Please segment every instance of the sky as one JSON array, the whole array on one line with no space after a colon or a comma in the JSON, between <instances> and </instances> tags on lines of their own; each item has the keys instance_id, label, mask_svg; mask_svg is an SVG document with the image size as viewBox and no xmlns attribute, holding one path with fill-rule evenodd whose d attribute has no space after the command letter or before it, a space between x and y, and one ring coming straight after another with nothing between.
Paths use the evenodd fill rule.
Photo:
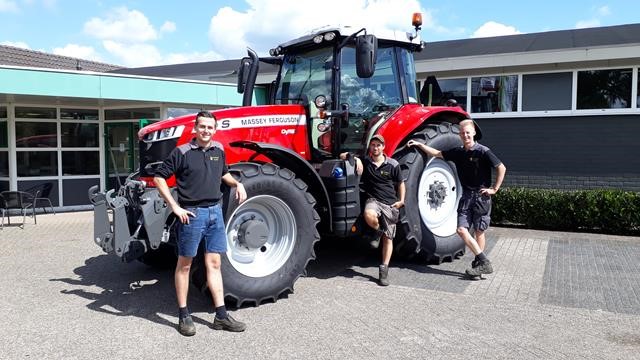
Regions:
<instances>
[{"instance_id":1,"label":"sky","mask_svg":"<svg viewBox=\"0 0 640 360\"><path fill-rule=\"evenodd\" d=\"M400 0L250 0L145 0L131 1L109 0L0 0L0 44L91 60L128 67L139 67L182 63L238 59L245 55L248 46L263 56L268 55L268 49L324 26L348 25L361 27L411 31L411 17L414 12L421 12L423 20L421 39L426 42L627 24L640 22L635 0L562 0L514 1L440 0L436 1Z\"/></svg>"}]
</instances>

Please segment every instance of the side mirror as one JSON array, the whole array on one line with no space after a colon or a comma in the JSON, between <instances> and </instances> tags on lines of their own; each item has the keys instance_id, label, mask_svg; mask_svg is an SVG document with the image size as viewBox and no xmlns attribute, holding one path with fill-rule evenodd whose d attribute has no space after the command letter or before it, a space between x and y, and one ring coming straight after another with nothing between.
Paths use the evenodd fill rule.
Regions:
<instances>
[{"instance_id":1,"label":"side mirror","mask_svg":"<svg viewBox=\"0 0 640 360\"><path fill-rule=\"evenodd\" d=\"M237 92L241 94L244 93L248 80L249 70L251 66L251 59L248 57L243 57L240 62L240 65L237 74L238 74L237 85Z\"/></svg>"},{"instance_id":2,"label":"side mirror","mask_svg":"<svg viewBox=\"0 0 640 360\"><path fill-rule=\"evenodd\" d=\"M368 34L366 35L361 35L356 38L356 68L357 76L361 78L369 78L374 74L377 57L377 38L373 35Z\"/></svg>"}]
</instances>

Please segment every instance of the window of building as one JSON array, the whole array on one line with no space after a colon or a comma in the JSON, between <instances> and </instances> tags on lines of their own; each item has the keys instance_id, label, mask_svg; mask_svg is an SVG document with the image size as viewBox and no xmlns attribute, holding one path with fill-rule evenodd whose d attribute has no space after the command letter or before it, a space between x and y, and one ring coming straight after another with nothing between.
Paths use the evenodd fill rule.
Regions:
<instances>
[{"instance_id":1,"label":"window of building","mask_svg":"<svg viewBox=\"0 0 640 360\"><path fill-rule=\"evenodd\" d=\"M56 108L32 107L20 107L16 106L15 109L15 117L19 119L57 119L57 112Z\"/></svg>"},{"instance_id":2,"label":"window of building","mask_svg":"<svg viewBox=\"0 0 640 360\"><path fill-rule=\"evenodd\" d=\"M522 82L522 111L572 110L572 83L573 75L570 71L560 73L528 74L523 75Z\"/></svg>"},{"instance_id":3,"label":"window of building","mask_svg":"<svg viewBox=\"0 0 640 360\"><path fill-rule=\"evenodd\" d=\"M98 110L96 109L60 109L60 119L87 120L99 120Z\"/></svg>"},{"instance_id":4,"label":"window of building","mask_svg":"<svg viewBox=\"0 0 640 360\"><path fill-rule=\"evenodd\" d=\"M143 108L121 109L113 109L105 110L105 120L124 120L147 119L160 119L160 109L156 107L151 108Z\"/></svg>"},{"instance_id":5,"label":"window of building","mask_svg":"<svg viewBox=\"0 0 640 360\"><path fill-rule=\"evenodd\" d=\"M471 78L471 112L512 112L517 111L518 85L518 75L509 75L507 76L487 76Z\"/></svg>"},{"instance_id":6,"label":"window of building","mask_svg":"<svg viewBox=\"0 0 640 360\"><path fill-rule=\"evenodd\" d=\"M197 108L185 108L169 107L171 108L167 108L167 114L169 118L174 118L186 115L199 113L197 112L201 111L201 110Z\"/></svg>"},{"instance_id":7,"label":"window of building","mask_svg":"<svg viewBox=\"0 0 640 360\"><path fill-rule=\"evenodd\" d=\"M8 177L9 175L8 151L0 151L0 177Z\"/></svg>"},{"instance_id":8,"label":"window of building","mask_svg":"<svg viewBox=\"0 0 640 360\"><path fill-rule=\"evenodd\" d=\"M62 169L63 175L97 175L100 173L99 168L99 151L62 151Z\"/></svg>"},{"instance_id":9,"label":"window of building","mask_svg":"<svg viewBox=\"0 0 640 360\"><path fill-rule=\"evenodd\" d=\"M16 122L15 129L16 127L16 148L35 147L57 147L57 126L55 122L21 122Z\"/></svg>"},{"instance_id":10,"label":"window of building","mask_svg":"<svg viewBox=\"0 0 640 360\"><path fill-rule=\"evenodd\" d=\"M98 123L61 123L61 137L62 147L98 147Z\"/></svg>"},{"instance_id":11,"label":"window of building","mask_svg":"<svg viewBox=\"0 0 640 360\"><path fill-rule=\"evenodd\" d=\"M57 159L57 151L16 151L17 173L18 177L50 176L54 176L57 175L57 168L58 164Z\"/></svg>"},{"instance_id":12,"label":"window of building","mask_svg":"<svg viewBox=\"0 0 640 360\"><path fill-rule=\"evenodd\" d=\"M460 78L458 79L444 79L438 80L439 85L442 93L442 97L439 103L441 105L445 105L448 100L454 100L464 109L466 109L467 101L467 78Z\"/></svg>"},{"instance_id":13,"label":"window of building","mask_svg":"<svg viewBox=\"0 0 640 360\"><path fill-rule=\"evenodd\" d=\"M0 106L0 119L6 119L8 117L7 112L7 108L4 106Z\"/></svg>"},{"instance_id":14,"label":"window of building","mask_svg":"<svg viewBox=\"0 0 640 360\"><path fill-rule=\"evenodd\" d=\"M8 128L7 121L2 119L0 119L0 148L7 148L8 146Z\"/></svg>"},{"instance_id":15,"label":"window of building","mask_svg":"<svg viewBox=\"0 0 640 360\"><path fill-rule=\"evenodd\" d=\"M577 109L606 109L627 108L631 108L632 69L619 69L597 70L578 71L577 98Z\"/></svg>"}]
</instances>

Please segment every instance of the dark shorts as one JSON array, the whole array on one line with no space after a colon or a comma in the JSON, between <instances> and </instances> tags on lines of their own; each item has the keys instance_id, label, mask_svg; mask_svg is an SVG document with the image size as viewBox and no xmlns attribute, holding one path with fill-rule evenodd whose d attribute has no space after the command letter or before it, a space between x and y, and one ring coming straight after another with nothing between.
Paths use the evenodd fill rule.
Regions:
<instances>
[{"instance_id":1,"label":"dark shorts","mask_svg":"<svg viewBox=\"0 0 640 360\"><path fill-rule=\"evenodd\" d=\"M208 253L225 253L227 250L227 240L224 221L220 204L209 207L185 207L186 210L193 212L196 216L189 219L189 224L178 223L178 255L188 257L194 257L197 253L198 248L203 238L205 242L205 251Z\"/></svg>"},{"instance_id":2,"label":"dark shorts","mask_svg":"<svg viewBox=\"0 0 640 360\"><path fill-rule=\"evenodd\" d=\"M390 239L393 239L395 236L396 228L396 224L399 219L399 210L391 206L378 201L373 198L371 198L366 201L365 206L365 211L369 209L375 211L379 219L381 219L380 224L380 229L384 231L385 235Z\"/></svg>"},{"instance_id":3,"label":"dark shorts","mask_svg":"<svg viewBox=\"0 0 640 360\"><path fill-rule=\"evenodd\" d=\"M463 227L469 229L472 225L476 231L484 231L488 229L490 222L491 206L492 204L490 195L482 195L478 192L464 191L460 200L458 208L458 227Z\"/></svg>"}]
</instances>

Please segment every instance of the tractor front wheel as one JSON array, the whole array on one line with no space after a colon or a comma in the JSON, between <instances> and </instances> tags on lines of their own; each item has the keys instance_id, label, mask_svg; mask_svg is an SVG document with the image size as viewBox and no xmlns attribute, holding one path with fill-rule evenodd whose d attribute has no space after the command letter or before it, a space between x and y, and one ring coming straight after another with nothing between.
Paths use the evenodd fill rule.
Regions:
<instances>
[{"instance_id":1,"label":"tractor front wheel","mask_svg":"<svg viewBox=\"0 0 640 360\"><path fill-rule=\"evenodd\" d=\"M225 205L225 215L228 251L222 258L222 273L225 295L235 300L238 306L248 303L258 305L265 301L274 301L283 294L292 291L294 283L303 274L309 261L315 258L314 245L320 238L316 226L320 219L314 208L316 200L307 191L307 185L290 171L272 164L243 163L233 166L231 171L243 184L248 196L247 200L239 205L232 191ZM192 277L204 289L202 269Z\"/></svg>"}]
</instances>

